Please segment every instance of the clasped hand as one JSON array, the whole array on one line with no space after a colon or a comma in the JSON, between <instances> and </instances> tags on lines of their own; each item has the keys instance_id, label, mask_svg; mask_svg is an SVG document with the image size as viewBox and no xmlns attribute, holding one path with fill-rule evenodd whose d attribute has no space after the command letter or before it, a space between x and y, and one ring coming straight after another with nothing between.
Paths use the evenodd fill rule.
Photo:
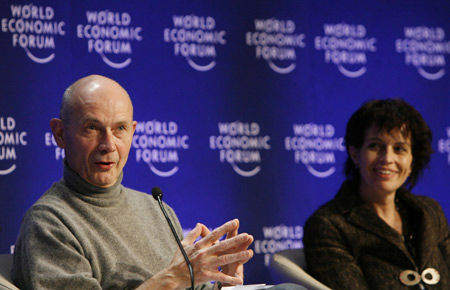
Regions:
<instances>
[{"instance_id":1,"label":"clasped hand","mask_svg":"<svg viewBox=\"0 0 450 290\"><path fill-rule=\"evenodd\" d=\"M210 281L219 281L227 285L238 285L243 284L243 264L247 262L253 255L253 251L247 248L253 241L253 237L246 233L238 234L239 220L235 219L228 222L217 228L211 232L205 225L198 223L194 229L183 239L182 243L193 268L196 285ZM184 259L179 249L173 259L169 268L172 268L173 272L179 279L179 288L185 288L190 286L190 276ZM227 235L225 240L220 241L218 240L226 234ZM199 237L202 237L199 241L195 242Z\"/></svg>"}]
</instances>

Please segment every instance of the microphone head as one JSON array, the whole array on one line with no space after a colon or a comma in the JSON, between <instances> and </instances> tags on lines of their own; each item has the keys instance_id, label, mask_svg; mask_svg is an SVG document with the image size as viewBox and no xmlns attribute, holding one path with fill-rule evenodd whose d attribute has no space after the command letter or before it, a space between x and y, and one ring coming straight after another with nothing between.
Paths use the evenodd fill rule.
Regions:
<instances>
[{"instance_id":1,"label":"microphone head","mask_svg":"<svg viewBox=\"0 0 450 290\"><path fill-rule=\"evenodd\" d=\"M152 194L155 200L162 200L163 195L162 190L158 187L153 187L152 192Z\"/></svg>"}]
</instances>

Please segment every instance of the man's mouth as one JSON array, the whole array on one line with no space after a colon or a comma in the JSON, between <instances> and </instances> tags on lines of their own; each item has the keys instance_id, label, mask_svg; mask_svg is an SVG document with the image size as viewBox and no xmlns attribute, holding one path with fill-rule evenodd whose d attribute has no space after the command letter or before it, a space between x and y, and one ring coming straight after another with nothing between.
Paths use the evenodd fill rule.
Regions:
<instances>
[{"instance_id":1,"label":"man's mouth","mask_svg":"<svg viewBox=\"0 0 450 290\"><path fill-rule=\"evenodd\" d=\"M100 168L104 170L106 170L111 169L114 165L116 163L112 162L95 162L96 165Z\"/></svg>"}]
</instances>

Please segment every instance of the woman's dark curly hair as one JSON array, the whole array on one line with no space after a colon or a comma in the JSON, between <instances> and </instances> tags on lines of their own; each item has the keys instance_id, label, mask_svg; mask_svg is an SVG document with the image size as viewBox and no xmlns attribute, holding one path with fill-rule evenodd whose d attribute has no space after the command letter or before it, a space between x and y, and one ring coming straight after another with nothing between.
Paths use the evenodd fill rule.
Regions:
<instances>
[{"instance_id":1,"label":"woman's dark curly hair","mask_svg":"<svg viewBox=\"0 0 450 290\"><path fill-rule=\"evenodd\" d=\"M354 164L350 156L349 147L352 146L359 150L363 144L367 130L374 126L381 131L388 132L394 129L398 129L405 138L411 137L412 153L412 171L409 177L405 183L408 189L412 189L416 184L424 169L428 166L433 150L431 146L432 138L432 133L429 127L417 110L402 99L384 99L382 100L372 100L365 103L351 116L347 124L345 139L348 157L345 166L345 173L347 178L359 181L360 175L359 170Z\"/></svg>"}]
</instances>

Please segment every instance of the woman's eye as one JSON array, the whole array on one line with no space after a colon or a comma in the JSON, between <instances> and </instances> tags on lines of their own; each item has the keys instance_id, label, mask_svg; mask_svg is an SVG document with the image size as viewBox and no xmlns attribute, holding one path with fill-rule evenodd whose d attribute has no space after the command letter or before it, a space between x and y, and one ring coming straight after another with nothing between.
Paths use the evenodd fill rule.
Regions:
<instances>
[{"instance_id":1,"label":"woman's eye","mask_svg":"<svg viewBox=\"0 0 450 290\"><path fill-rule=\"evenodd\" d=\"M407 151L407 149L403 147L396 147L395 149L396 151L405 152Z\"/></svg>"},{"instance_id":2,"label":"woman's eye","mask_svg":"<svg viewBox=\"0 0 450 290\"><path fill-rule=\"evenodd\" d=\"M379 148L380 147L378 143L369 143L368 148L373 149Z\"/></svg>"}]
</instances>

